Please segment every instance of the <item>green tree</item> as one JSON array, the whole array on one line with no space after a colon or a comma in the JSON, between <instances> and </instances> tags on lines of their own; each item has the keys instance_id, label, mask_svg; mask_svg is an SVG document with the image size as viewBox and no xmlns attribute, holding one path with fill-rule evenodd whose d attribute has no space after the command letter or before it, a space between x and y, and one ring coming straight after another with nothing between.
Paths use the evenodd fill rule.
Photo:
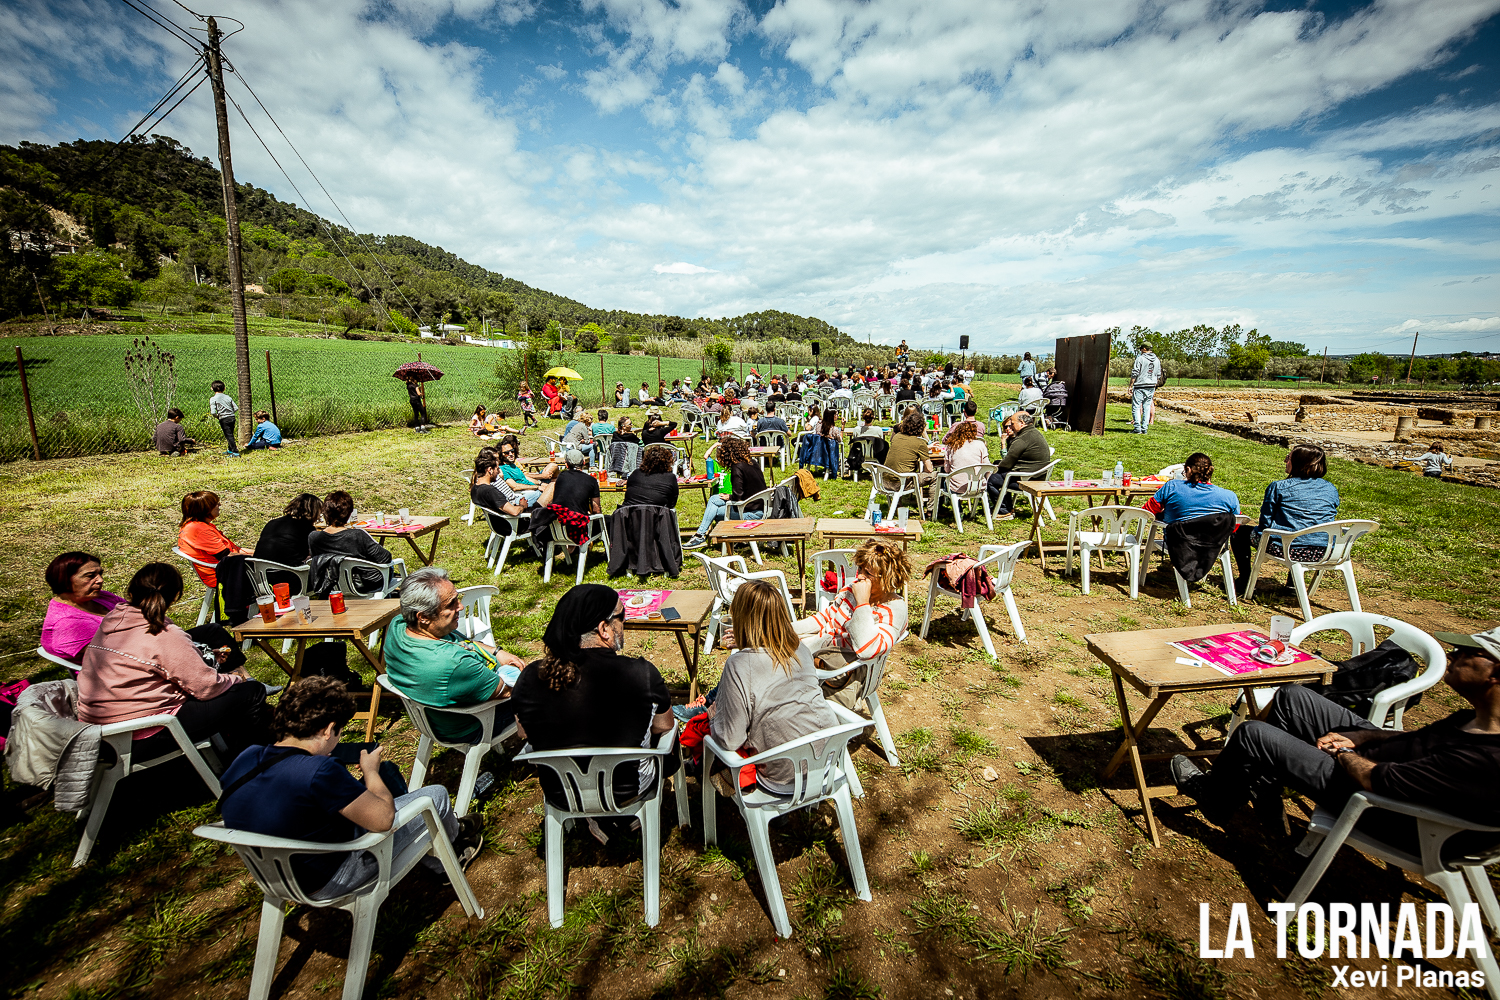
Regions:
<instances>
[{"instance_id":1,"label":"green tree","mask_svg":"<svg viewBox=\"0 0 1500 1000\"><path fill-rule=\"evenodd\" d=\"M1270 359L1269 351L1265 347L1258 344L1252 346L1232 344L1228 348L1224 373L1227 377L1246 380L1257 379L1263 374Z\"/></svg>"},{"instance_id":2,"label":"green tree","mask_svg":"<svg viewBox=\"0 0 1500 1000\"><path fill-rule=\"evenodd\" d=\"M502 350L493 368L493 378L484 382L482 388L500 398L508 400L514 398L522 381L526 380L534 393L539 393L543 373L553 366L555 355L551 345L546 339L545 330L533 331L512 350Z\"/></svg>"},{"instance_id":3,"label":"green tree","mask_svg":"<svg viewBox=\"0 0 1500 1000\"><path fill-rule=\"evenodd\" d=\"M1271 341L1268 347L1269 352L1272 357L1306 357L1309 353L1307 347L1301 343L1290 341Z\"/></svg>"},{"instance_id":4,"label":"green tree","mask_svg":"<svg viewBox=\"0 0 1500 1000\"><path fill-rule=\"evenodd\" d=\"M597 353L600 341L597 324L586 324L576 330L573 337L573 349L582 353Z\"/></svg>"},{"instance_id":5,"label":"green tree","mask_svg":"<svg viewBox=\"0 0 1500 1000\"><path fill-rule=\"evenodd\" d=\"M58 256L54 262L54 285L57 297L64 302L86 305L122 307L128 305L136 298L138 287L124 272L120 259L104 251L92 251L84 253Z\"/></svg>"},{"instance_id":6,"label":"green tree","mask_svg":"<svg viewBox=\"0 0 1500 1000\"><path fill-rule=\"evenodd\" d=\"M611 350L615 353L621 355L629 355L632 345L632 337L628 330L621 328L614 333L610 342Z\"/></svg>"},{"instance_id":7,"label":"green tree","mask_svg":"<svg viewBox=\"0 0 1500 1000\"><path fill-rule=\"evenodd\" d=\"M734 348L733 341L722 337L715 337L704 345L705 358L708 362L711 374L717 381L725 378L731 373Z\"/></svg>"}]
</instances>

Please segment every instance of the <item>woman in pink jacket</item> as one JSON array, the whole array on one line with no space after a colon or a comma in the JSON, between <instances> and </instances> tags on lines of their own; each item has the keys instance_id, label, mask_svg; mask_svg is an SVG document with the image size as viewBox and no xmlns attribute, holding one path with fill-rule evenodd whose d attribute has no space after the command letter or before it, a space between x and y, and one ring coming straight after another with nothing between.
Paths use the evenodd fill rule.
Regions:
<instances>
[{"instance_id":1,"label":"woman in pink jacket","mask_svg":"<svg viewBox=\"0 0 1500 1000\"><path fill-rule=\"evenodd\" d=\"M101 725L161 714L175 714L191 740L198 741L217 733L225 739L231 761L249 744L268 741L265 685L249 677L242 668L224 674L208 663L202 650L184 630L169 621L166 614L183 592L182 574L170 564L152 562L138 571L127 586L127 602L116 605L103 616L96 634L84 649L79 684L78 720ZM170 734L158 727L137 732L134 753L144 760L159 756L177 747ZM206 653L222 664L233 647L223 647Z\"/></svg>"}]
</instances>

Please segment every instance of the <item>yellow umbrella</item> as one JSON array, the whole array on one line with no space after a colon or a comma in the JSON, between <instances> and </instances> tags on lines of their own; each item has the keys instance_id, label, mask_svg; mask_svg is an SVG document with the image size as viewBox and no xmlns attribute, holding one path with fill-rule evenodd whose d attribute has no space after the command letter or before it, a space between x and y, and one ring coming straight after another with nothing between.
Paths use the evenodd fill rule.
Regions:
<instances>
[{"instance_id":1,"label":"yellow umbrella","mask_svg":"<svg viewBox=\"0 0 1500 1000\"><path fill-rule=\"evenodd\" d=\"M554 367L544 373L544 377L558 377L570 380L583 380L582 376L571 368L563 367Z\"/></svg>"}]
</instances>

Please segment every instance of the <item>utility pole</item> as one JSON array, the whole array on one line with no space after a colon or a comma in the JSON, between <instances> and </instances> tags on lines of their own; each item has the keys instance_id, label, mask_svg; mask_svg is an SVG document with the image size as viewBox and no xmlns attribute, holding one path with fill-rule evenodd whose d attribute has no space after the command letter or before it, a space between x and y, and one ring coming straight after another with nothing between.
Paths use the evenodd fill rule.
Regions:
<instances>
[{"instance_id":1,"label":"utility pole","mask_svg":"<svg viewBox=\"0 0 1500 1000\"><path fill-rule=\"evenodd\" d=\"M1326 382L1326 367L1328 348L1325 346L1322 369L1320 373L1320 382Z\"/></svg>"},{"instance_id":2,"label":"utility pole","mask_svg":"<svg viewBox=\"0 0 1500 1000\"><path fill-rule=\"evenodd\" d=\"M1406 378L1407 385L1411 383L1411 378L1414 361L1414 357L1419 333L1415 333L1411 353L1409 360L1408 372Z\"/></svg>"},{"instance_id":3,"label":"utility pole","mask_svg":"<svg viewBox=\"0 0 1500 1000\"><path fill-rule=\"evenodd\" d=\"M237 439L242 446L248 441L253 410L244 284L240 257L241 241L237 211L220 48L221 35L213 17L208 17L207 24L209 38L205 54L215 104L221 172L228 236L228 267L231 290L240 412Z\"/></svg>"}]
</instances>

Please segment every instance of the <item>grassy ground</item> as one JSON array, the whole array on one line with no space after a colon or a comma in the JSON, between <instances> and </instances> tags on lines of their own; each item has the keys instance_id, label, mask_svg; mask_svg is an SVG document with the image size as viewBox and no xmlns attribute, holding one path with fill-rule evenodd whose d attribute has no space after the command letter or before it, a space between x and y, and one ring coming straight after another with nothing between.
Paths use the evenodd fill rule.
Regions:
<instances>
[{"instance_id":1,"label":"grassy ground","mask_svg":"<svg viewBox=\"0 0 1500 1000\"><path fill-rule=\"evenodd\" d=\"M688 996L860 997L999 996L1298 997L1323 994L1329 963L1266 960L1270 930L1255 925L1259 959L1209 963L1196 958L1197 902L1263 904L1285 893L1302 865L1279 836L1246 819L1223 831L1206 824L1183 798L1157 804L1167 841L1151 849L1123 774L1102 788L1096 771L1118 740L1115 697L1081 637L1090 632L1242 620L1260 623L1286 607L1275 599L1230 610L1212 577L1183 609L1168 575L1156 573L1133 603L1116 568L1096 573L1094 595L1083 598L1074 579L1040 573L1033 558L1018 570L1015 588L1032 642L1016 643L999 605L986 608L1000 660L987 661L972 630L946 607L925 642L913 636L894 653L885 684L888 717L903 749L903 768L888 768L872 744L854 753L869 795L855 808L875 901L855 903L827 809L794 816L774 828L779 874L797 930L791 941L773 939L741 821L721 807L721 850L704 850L698 829L669 829L663 852L663 922L655 931L640 925L639 842L628 838L605 849L569 840L568 922L558 932L546 927L536 781L502 755L489 758L501 791L484 807L490 846L471 872L488 919L468 921L445 890L417 875L383 909L368 995L407 997ZM0 678L60 676L32 656L45 604L40 571L59 549L81 547L104 555L108 587L118 590L142 562L170 557L181 493L206 486L224 496L222 528L246 545L293 492L349 489L362 510L408 508L452 517L438 555L462 585L494 581L499 641L529 657L569 576L543 587L530 558L493 579L480 554L486 533L456 520L468 507L458 473L475 451L472 439L456 428L419 436L397 430L322 438L237 461L207 453L177 462L136 454L0 467L13 545L0 574ZM68 869L77 830L32 789L8 785L0 802L0 942L10 960L0 972L0 991L49 998L244 996L259 903L237 859L190 837L191 826L214 812L189 772L166 767L123 785L90 865ZM1363 604L1432 629L1489 626L1495 615L1497 495L1338 461L1329 473L1345 498L1341 515L1382 521L1357 555ZM1093 476L1119 458L1133 471L1151 471L1205 449L1249 507L1282 465L1276 450L1182 425L1160 425L1146 438L1119 434L1125 415L1111 408L1109 436L1054 435L1062 465ZM275 995L327 996L341 985L348 919L298 909L289 920ZM1430 901L1428 891L1345 851L1317 898ZM1228 701L1217 695L1175 699L1147 738L1158 747L1213 739L1222 729ZM945 519L913 547L913 561L1027 535L1025 520L956 533ZM829 482L810 514L861 511L868 484ZM630 648L652 658L680 691L687 679L674 643L632 638ZM403 768L413 754L413 732L393 706L380 737ZM1453 699L1437 689L1414 715L1418 724L1452 710ZM440 753L434 776L454 788L460 761ZM1317 595L1325 611L1348 606L1332 585ZM699 677L712 684L723 660L705 656ZM703 587L702 573L690 568L672 587ZM251 669L269 681L279 673L257 653ZM701 514L695 493L681 504L684 524ZM178 611L187 619L197 603L195 583ZM986 409L1008 390L985 387ZM586 579L606 579L596 562Z\"/></svg>"}]
</instances>

